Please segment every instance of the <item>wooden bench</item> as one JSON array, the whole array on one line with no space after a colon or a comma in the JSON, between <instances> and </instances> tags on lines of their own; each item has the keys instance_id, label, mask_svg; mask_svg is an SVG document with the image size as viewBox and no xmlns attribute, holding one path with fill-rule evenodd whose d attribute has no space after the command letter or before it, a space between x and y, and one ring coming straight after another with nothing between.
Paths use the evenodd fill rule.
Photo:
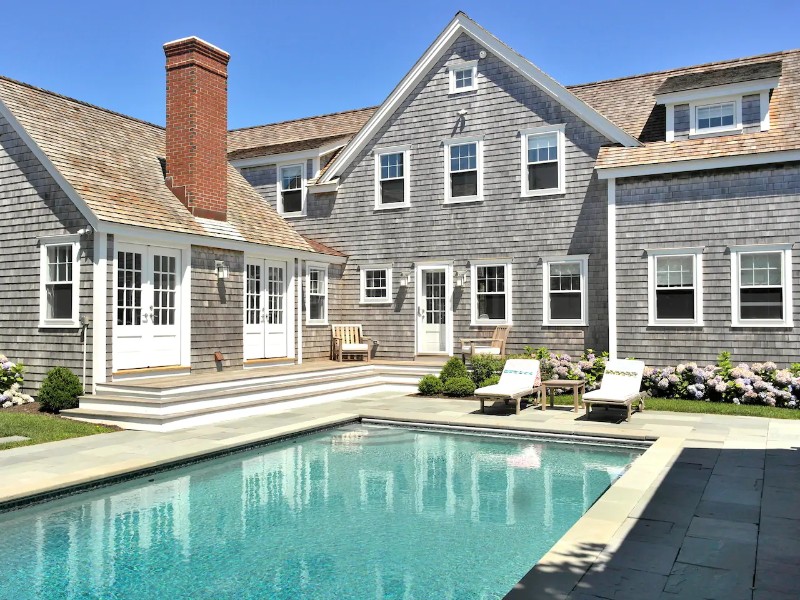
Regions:
<instances>
[{"instance_id":1,"label":"wooden bench","mask_svg":"<svg viewBox=\"0 0 800 600\"><path fill-rule=\"evenodd\" d=\"M374 343L372 339L364 337L362 331L362 326L359 324L336 324L331 326L331 359L342 362L344 356L364 356L367 362L370 362Z\"/></svg>"},{"instance_id":2,"label":"wooden bench","mask_svg":"<svg viewBox=\"0 0 800 600\"><path fill-rule=\"evenodd\" d=\"M497 326L491 338L483 338L479 339L467 338L460 339L462 360L466 364L467 358L477 354L488 354L498 356L504 356L506 343L509 334L510 326Z\"/></svg>"}]
</instances>

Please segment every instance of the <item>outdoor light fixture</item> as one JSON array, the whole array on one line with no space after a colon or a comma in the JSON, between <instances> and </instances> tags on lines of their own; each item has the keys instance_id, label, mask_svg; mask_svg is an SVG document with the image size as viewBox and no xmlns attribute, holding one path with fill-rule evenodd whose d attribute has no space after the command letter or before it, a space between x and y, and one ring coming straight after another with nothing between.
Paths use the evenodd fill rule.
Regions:
<instances>
[{"instance_id":1,"label":"outdoor light fixture","mask_svg":"<svg viewBox=\"0 0 800 600\"><path fill-rule=\"evenodd\" d=\"M462 287L465 285L466 277L466 271L456 271L455 274L454 285L457 287Z\"/></svg>"},{"instance_id":2,"label":"outdoor light fixture","mask_svg":"<svg viewBox=\"0 0 800 600\"><path fill-rule=\"evenodd\" d=\"M215 260L215 268L217 276L219 280L226 280L229 274L229 269L225 262L220 260Z\"/></svg>"},{"instance_id":3,"label":"outdoor light fixture","mask_svg":"<svg viewBox=\"0 0 800 600\"><path fill-rule=\"evenodd\" d=\"M400 287L407 287L409 282L409 276L408 272L404 271L401 271L400 274L399 283Z\"/></svg>"}]
</instances>

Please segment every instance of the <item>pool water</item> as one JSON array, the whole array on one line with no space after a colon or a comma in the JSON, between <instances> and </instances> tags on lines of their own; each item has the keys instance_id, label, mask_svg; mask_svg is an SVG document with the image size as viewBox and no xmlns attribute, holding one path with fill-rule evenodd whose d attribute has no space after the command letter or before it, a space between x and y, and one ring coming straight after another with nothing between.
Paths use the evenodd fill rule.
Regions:
<instances>
[{"instance_id":1,"label":"pool water","mask_svg":"<svg viewBox=\"0 0 800 600\"><path fill-rule=\"evenodd\" d=\"M46 598L161 599L363 599L370 598L423 599L500 599L535 564L642 451L637 449L354 424L289 440L147 477L0 514L0 597L17 600Z\"/></svg>"}]
</instances>

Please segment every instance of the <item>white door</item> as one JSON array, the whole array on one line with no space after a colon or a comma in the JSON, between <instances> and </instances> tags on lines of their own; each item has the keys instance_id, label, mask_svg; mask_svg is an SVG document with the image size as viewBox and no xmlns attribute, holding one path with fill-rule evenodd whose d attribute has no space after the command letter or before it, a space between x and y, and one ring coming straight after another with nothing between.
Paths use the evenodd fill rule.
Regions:
<instances>
[{"instance_id":1,"label":"white door","mask_svg":"<svg viewBox=\"0 0 800 600\"><path fill-rule=\"evenodd\" d=\"M417 322L417 352L423 354L441 354L450 352L449 334L451 323L449 296L450 288L448 276L449 270L446 266L420 266L417 275L418 289Z\"/></svg>"},{"instance_id":2,"label":"white door","mask_svg":"<svg viewBox=\"0 0 800 600\"><path fill-rule=\"evenodd\" d=\"M261 260L251 260L246 263L245 313L244 322L244 358L249 359L287 357L287 325L286 304L287 276L286 263Z\"/></svg>"},{"instance_id":3,"label":"white door","mask_svg":"<svg viewBox=\"0 0 800 600\"><path fill-rule=\"evenodd\" d=\"M115 318L113 348L113 358L114 370L130 369L176 365L180 364L180 250L125 244L117 244L115 259Z\"/></svg>"}]
</instances>

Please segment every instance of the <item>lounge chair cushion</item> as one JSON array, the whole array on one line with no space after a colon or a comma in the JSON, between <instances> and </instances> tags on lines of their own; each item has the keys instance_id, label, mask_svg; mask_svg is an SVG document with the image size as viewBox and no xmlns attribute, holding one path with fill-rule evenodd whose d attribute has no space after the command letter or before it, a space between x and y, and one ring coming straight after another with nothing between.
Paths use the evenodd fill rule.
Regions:
<instances>
[{"instance_id":1,"label":"lounge chair cushion","mask_svg":"<svg viewBox=\"0 0 800 600\"><path fill-rule=\"evenodd\" d=\"M630 399L634 399L640 394L637 392L632 394L624 393L619 393L612 391L608 391L604 392L600 389L585 393L583 396L584 400L597 401L603 401L625 403Z\"/></svg>"},{"instance_id":2,"label":"lounge chair cushion","mask_svg":"<svg viewBox=\"0 0 800 600\"><path fill-rule=\"evenodd\" d=\"M356 343L343 343L342 346L342 352L352 352L356 351L361 352L366 352L368 349L368 344Z\"/></svg>"},{"instance_id":3,"label":"lounge chair cushion","mask_svg":"<svg viewBox=\"0 0 800 600\"><path fill-rule=\"evenodd\" d=\"M499 397L507 397L511 398L531 394L533 393L533 388L529 386L512 386L497 384L495 384L480 388L474 392L476 396Z\"/></svg>"},{"instance_id":4,"label":"lounge chair cushion","mask_svg":"<svg viewBox=\"0 0 800 600\"><path fill-rule=\"evenodd\" d=\"M500 348L491 346L475 346L473 351L470 345L464 345L462 348L462 352L467 353L473 352L475 354L481 354L500 355Z\"/></svg>"}]
</instances>

